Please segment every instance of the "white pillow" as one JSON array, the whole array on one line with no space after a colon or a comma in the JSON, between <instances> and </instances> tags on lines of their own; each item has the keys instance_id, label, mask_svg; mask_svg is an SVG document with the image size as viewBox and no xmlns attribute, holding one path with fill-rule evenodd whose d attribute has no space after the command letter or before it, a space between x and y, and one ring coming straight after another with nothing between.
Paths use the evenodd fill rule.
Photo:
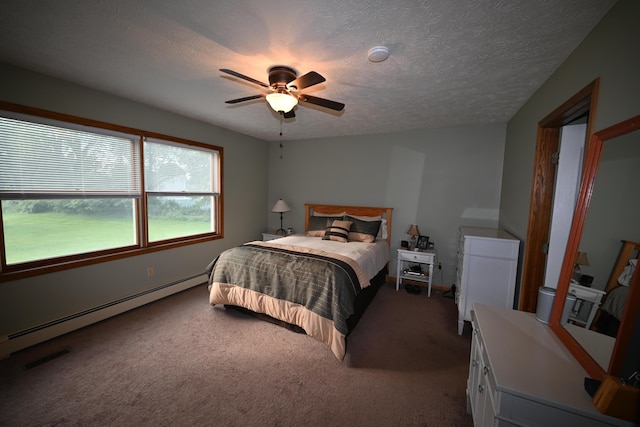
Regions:
<instances>
[{"instance_id":1,"label":"white pillow","mask_svg":"<svg viewBox=\"0 0 640 427\"><path fill-rule=\"evenodd\" d=\"M318 213L314 212L313 211L312 216L319 217L344 217L346 214L346 212L336 213Z\"/></svg>"},{"instance_id":2,"label":"white pillow","mask_svg":"<svg viewBox=\"0 0 640 427\"><path fill-rule=\"evenodd\" d=\"M382 220L379 233L380 238L385 240L388 238L387 227L387 221L386 219L382 219Z\"/></svg>"},{"instance_id":3,"label":"white pillow","mask_svg":"<svg viewBox=\"0 0 640 427\"><path fill-rule=\"evenodd\" d=\"M622 286L630 286L630 283L633 276L634 271L637 265L637 259L629 259L629 263L623 270L623 271L618 278L618 283Z\"/></svg>"}]
</instances>

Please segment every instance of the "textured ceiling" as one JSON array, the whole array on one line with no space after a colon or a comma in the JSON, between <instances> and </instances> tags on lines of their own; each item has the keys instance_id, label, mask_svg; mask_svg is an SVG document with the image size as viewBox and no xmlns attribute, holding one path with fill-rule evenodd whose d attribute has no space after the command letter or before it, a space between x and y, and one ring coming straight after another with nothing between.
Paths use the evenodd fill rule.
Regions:
<instances>
[{"instance_id":1,"label":"textured ceiling","mask_svg":"<svg viewBox=\"0 0 640 427\"><path fill-rule=\"evenodd\" d=\"M506 123L579 44L616 0L339 0L335 1L297 0L136 0L10 0L2 2L0 17L0 60L147 104L265 140L279 140L280 120L263 98L230 106L223 101L263 93L260 87L218 71L225 67L267 83L268 69L274 65L289 65L301 75L313 69L328 80L302 92L347 104L341 114L302 102L296 109L296 118L283 120L283 140L390 132L411 129ZM390 48L390 58L376 64L367 60L367 51L378 44Z\"/></svg>"}]
</instances>

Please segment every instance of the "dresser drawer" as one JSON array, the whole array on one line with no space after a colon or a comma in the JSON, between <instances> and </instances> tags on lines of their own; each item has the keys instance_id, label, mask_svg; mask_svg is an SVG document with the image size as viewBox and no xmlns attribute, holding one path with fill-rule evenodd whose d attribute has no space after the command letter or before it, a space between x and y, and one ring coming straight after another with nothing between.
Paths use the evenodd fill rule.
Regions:
<instances>
[{"instance_id":1,"label":"dresser drawer","mask_svg":"<svg viewBox=\"0 0 640 427\"><path fill-rule=\"evenodd\" d=\"M491 400L492 406L497 407L498 405L498 395L496 381L492 371L491 365L489 363L489 357L483 342L482 349L482 358L481 356L482 364L482 374L484 378L484 383L486 386L486 391L487 395Z\"/></svg>"},{"instance_id":2,"label":"dresser drawer","mask_svg":"<svg viewBox=\"0 0 640 427\"><path fill-rule=\"evenodd\" d=\"M502 239L490 239L467 237L465 240L465 247L464 254L467 255L488 256L496 258L514 259L518 257L519 247L519 243L520 242Z\"/></svg>"}]
</instances>

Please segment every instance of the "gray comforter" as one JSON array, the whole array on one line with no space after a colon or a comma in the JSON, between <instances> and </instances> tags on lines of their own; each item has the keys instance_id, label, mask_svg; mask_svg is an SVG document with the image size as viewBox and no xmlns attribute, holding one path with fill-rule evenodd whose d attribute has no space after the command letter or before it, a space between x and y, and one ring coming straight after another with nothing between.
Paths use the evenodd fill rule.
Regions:
<instances>
[{"instance_id":1,"label":"gray comforter","mask_svg":"<svg viewBox=\"0 0 640 427\"><path fill-rule=\"evenodd\" d=\"M275 299L286 301L299 305L321 317L333 322L334 327L343 337L348 334L347 320L353 313L356 296L361 289L357 274L352 266L340 259L311 252L299 252L289 248L280 248L251 244L246 244L225 251L208 266L209 283L229 284L251 290Z\"/></svg>"}]
</instances>

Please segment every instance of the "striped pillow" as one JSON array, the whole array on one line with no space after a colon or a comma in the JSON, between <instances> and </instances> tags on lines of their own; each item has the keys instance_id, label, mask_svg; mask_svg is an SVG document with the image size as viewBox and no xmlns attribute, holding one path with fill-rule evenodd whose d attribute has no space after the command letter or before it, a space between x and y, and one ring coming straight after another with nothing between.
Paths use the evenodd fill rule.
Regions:
<instances>
[{"instance_id":1,"label":"striped pillow","mask_svg":"<svg viewBox=\"0 0 640 427\"><path fill-rule=\"evenodd\" d=\"M308 229L306 235L310 237L323 237L328 226L330 226L333 220L341 220L344 218L341 216L332 217L322 216L309 216Z\"/></svg>"},{"instance_id":2,"label":"striped pillow","mask_svg":"<svg viewBox=\"0 0 640 427\"><path fill-rule=\"evenodd\" d=\"M349 234L349 241L354 241L370 243L375 241L376 237L378 234L382 220L373 220L367 221L358 219L347 215L345 219L353 222Z\"/></svg>"},{"instance_id":3,"label":"striped pillow","mask_svg":"<svg viewBox=\"0 0 640 427\"><path fill-rule=\"evenodd\" d=\"M327 228L323 237L323 240L330 240L344 243L348 242L349 233L352 223L351 221L334 220L331 225Z\"/></svg>"}]
</instances>

